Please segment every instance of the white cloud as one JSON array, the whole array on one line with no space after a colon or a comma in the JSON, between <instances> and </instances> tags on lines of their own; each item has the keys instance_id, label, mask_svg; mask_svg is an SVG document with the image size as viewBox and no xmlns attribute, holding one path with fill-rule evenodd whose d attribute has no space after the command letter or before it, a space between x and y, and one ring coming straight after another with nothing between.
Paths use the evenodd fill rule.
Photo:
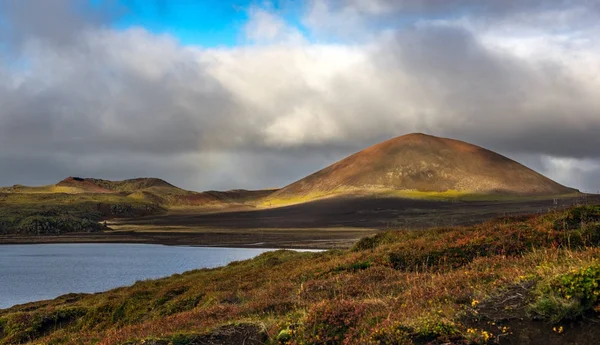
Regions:
<instances>
[{"instance_id":1,"label":"white cloud","mask_svg":"<svg viewBox=\"0 0 600 345\"><path fill-rule=\"evenodd\" d=\"M244 28L247 39L254 43L265 44L299 44L305 41L303 35L296 29L287 25L285 21L280 17L271 12L259 7L251 7L249 10L249 19Z\"/></svg>"}]
</instances>

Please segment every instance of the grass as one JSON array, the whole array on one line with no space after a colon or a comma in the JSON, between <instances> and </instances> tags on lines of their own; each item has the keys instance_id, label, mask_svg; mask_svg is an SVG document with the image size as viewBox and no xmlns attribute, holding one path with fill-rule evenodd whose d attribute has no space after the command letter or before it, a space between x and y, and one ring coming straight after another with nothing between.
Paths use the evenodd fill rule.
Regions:
<instances>
[{"instance_id":1,"label":"grass","mask_svg":"<svg viewBox=\"0 0 600 345\"><path fill-rule=\"evenodd\" d=\"M330 191L315 192L299 195L278 195L268 196L258 201L257 205L260 207L274 207L292 205L342 195L355 196L366 195L385 198L398 198L422 200L443 201L495 201L502 202L534 200L546 200L550 197L546 195L533 196L529 196L505 194L488 194L474 193L470 191L448 190L443 192L408 190L398 190L371 188L360 189L356 188L340 188ZM581 193L567 194L552 196L557 199L581 197L586 195Z\"/></svg>"},{"instance_id":2,"label":"grass","mask_svg":"<svg viewBox=\"0 0 600 345\"><path fill-rule=\"evenodd\" d=\"M273 207L297 204L330 197L344 195L354 196L363 195L372 195L377 197L402 198L428 200L438 200L445 201L464 198L474 196L470 193L465 191L459 191L451 190L443 192L427 192L412 190L396 190L371 188L365 189L359 189L339 188L331 191L315 192L299 195L281 195L269 196L259 201L259 206L264 207ZM493 199L490 195L486 197Z\"/></svg>"},{"instance_id":3,"label":"grass","mask_svg":"<svg viewBox=\"0 0 600 345\"><path fill-rule=\"evenodd\" d=\"M258 207L268 208L273 207L285 206L303 203L311 201L329 197L341 194L341 192L331 191L332 192L310 193L304 195L276 196L268 196L262 199L256 201Z\"/></svg>"},{"instance_id":4,"label":"grass","mask_svg":"<svg viewBox=\"0 0 600 345\"><path fill-rule=\"evenodd\" d=\"M270 196L258 201L258 207L274 207L298 204L335 196L345 195L352 196L368 195L377 197L402 198L428 200L438 200L445 201L472 196L467 192L456 191L436 192L427 192L407 190L373 189L349 189L341 188L335 190L319 192L313 192L301 195L282 195ZM488 196L488 198L493 199L493 197Z\"/></svg>"},{"instance_id":5,"label":"grass","mask_svg":"<svg viewBox=\"0 0 600 345\"><path fill-rule=\"evenodd\" d=\"M433 342L476 344L493 343L502 337L516 337L518 322L530 321L549 336L563 337L563 326L599 308L600 207L582 206L544 215L500 219L469 227L434 228L421 231L388 231L360 240L351 250L308 253L285 251L268 252L250 260L232 263L225 267L192 271L162 279L138 282L132 286L92 295L67 295L52 301L39 302L0 311L0 344L141 344L143 339L162 339L173 343L190 344L192 339L210 339L210 335L261 333L269 344L407 344Z\"/></svg>"},{"instance_id":6,"label":"grass","mask_svg":"<svg viewBox=\"0 0 600 345\"><path fill-rule=\"evenodd\" d=\"M588 265L574 269L569 272L559 275L541 285L537 291L539 296L532 308L533 312L542 317L557 323L564 320L572 320L582 316L588 311L599 304L600 294L600 262L595 261Z\"/></svg>"}]
</instances>

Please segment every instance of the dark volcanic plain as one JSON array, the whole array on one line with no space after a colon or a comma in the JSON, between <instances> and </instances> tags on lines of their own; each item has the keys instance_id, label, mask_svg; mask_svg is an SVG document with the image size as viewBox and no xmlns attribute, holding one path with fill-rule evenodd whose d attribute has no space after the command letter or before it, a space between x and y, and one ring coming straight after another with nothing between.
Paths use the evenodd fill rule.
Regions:
<instances>
[{"instance_id":1,"label":"dark volcanic plain","mask_svg":"<svg viewBox=\"0 0 600 345\"><path fill-rule=\"evenodd\" d=\"M60 243L95 242L148 243L174 245L188 245L234 247L289 248L312 248L316 249L347 248L359 238L382 230L411 229L475 224L492 219L527 214L539 214L576 205L600 203L600 195L583 195L579 197L552 199L536 199L513 201L464 201L456 202L394 198L344 197L326 199L290 206L268 209L235 210L214 212L193 210L175 210L163 215L108 220L109 229L98 233L71 233L58 236L0 236L0 243Z\"/></svg>"}]
</instances>

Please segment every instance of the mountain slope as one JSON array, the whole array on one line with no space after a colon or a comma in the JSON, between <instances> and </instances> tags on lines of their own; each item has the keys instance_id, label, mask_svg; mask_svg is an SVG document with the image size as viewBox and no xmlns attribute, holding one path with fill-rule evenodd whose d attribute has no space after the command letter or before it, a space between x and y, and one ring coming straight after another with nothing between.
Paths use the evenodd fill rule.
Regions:
<instances>
[{"instance_id":1,"label":"mountain slope","mask_svg":"<svg viewBox=\"0 0 600 345\"><path fill-rule=\"evenodd\" d=\"M277 191L270 196L270 200L285 199L308 200L324 196L340 194L393 192L444 193L448 195L462 195L471 194L536 196L555 195L572 193L576 190L563 186L524 166L506 157L480 147L461 141L416 133L395 138L370 147Z\"/></svg>"}]
</instances>

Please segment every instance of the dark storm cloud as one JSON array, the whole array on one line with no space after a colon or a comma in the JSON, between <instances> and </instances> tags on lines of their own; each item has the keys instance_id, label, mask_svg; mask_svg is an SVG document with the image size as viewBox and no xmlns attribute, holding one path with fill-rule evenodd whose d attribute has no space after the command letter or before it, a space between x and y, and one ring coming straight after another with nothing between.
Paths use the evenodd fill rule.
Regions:
<instances>
[{"instance_id":1,"label":"dark storm cloud","mask_svg":"<svg viewBox=\"0 0 600 345\"><path fill-rule=\"evenodd\" d=\"M568 75L567 67L558 63L544 62L546 65L540 73L539 65L532 65L509 54L491 50L482 45L472 33L462 28L433 26L414 29L400 33L377 55L383 69L412 72L411 87L420 91L429 104L438 106L434 130L458 138L464 138L501 151L539 153L564 157L587 158L600 158L600 115L598 105L590 105L589 85L582 84L582 80L572 80ZM402 78L392 76L392 80L398 80ZM537 109L529 108L533 102Z\"/></svg>"},{"instance_id":2,"label":"dark storm cloud","mask_svg":"<svg viewBox=\"0 0 600 345\"><path fill-rule=\"evenodd\" d=\"M86 153L91 154L116 150L123 152L151 152L158 155L163 154L184 153L197 150L204 137L212 136L211 130L220 125L220 118L228 118L229 101L226 94L215 81L204 76L203 66L190 63L184 52L171 41L155 42L159 49L147 49L141 36L148 36L147 33L134 31L122 38L108 32L101 38L88 38L86 50L71 50L67 56L51 57L55 52L50 48L42 47L28 56L35 76L24 76L16 88L6 90L0 96L3 100L3 115L0 121L0 144L4 147L14 147L45 150L52 152ZM133 46L138 39L143 43L138 47ZM122 53L126 45L129 53ZM146 61L135 61L145 56ZM46 87L39 84L48 83Z\"/></svg>"}]
</instances>

